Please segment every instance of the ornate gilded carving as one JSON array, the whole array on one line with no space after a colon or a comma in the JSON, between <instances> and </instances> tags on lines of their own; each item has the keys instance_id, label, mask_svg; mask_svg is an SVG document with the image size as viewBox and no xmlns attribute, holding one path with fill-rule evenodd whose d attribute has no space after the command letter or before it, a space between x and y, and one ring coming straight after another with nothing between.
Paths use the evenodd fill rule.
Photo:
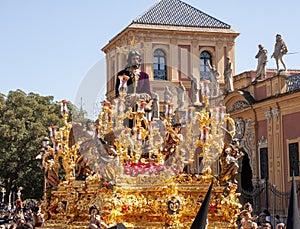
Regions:
<instances>
[{"instance_id":1,"label":"ornate gilded carving","mask_svg":"<svg viewBox=\"0 0 300 229\"><path fill-rule=\"evenodd\" d=\"M221 183L226 182L230 182L237 185L237 181L235 179L235 177L238 172L239 167L238 160L240 158L243 156L243 153L240 151L238 142L234 140L229 144L225 144L222 153L220 157L221 172L218 177L218 178Z\"/></svg>"},{"instance_id":2,"label":"ornate gilded carving","mask_svg":"<svg viewBox=\"0 0 300 229\"><path fill-rule=\"evenodd\" d=\"M228 144L224 146L224 133L227 132L232 138L235 134L235 123L225 112L225 107L209 107L208 95L203 95L203 102L204 106L200 112L189 108L186 129L189 138L185 140L180 135L181 124L171 125L174 114L172 104L168 103L166 109L165 118L163 122L165 130L162 134L156 123L145 117L144 104L143 100L136 101L136 106L126 109L125 102L125 91L120 97L114 101L115 105L106 102L102 102L102 111L99 115L94 138L86 140L83 136L78 142L70 144L69 137L73 125L67 122L67 111L63 115L65 126L58 129L51 127L52 147L48 147L43 159L45 171L53 170L56 174L61 168L66 172L64 176L47 189L42 207L46 220L46 226L57 226L71 228L88 225L89 214L88 210L91 205L97 205L102 213L103 221L111 226L121 221L129 228L144 226L160 228L167 226L175 228L189 228L203 200L209 185L217 175L213 173L211 166L219 159L222 151L228 153L220 158L224 161L219 179L214 186L209 212L209 227L234 228L240 206L234 178L236 171L235 167L238 156L231 155L233 160L229 160ZM201 148L204 166L203 174L183 174L181 165L192 162L196 148ZM84 172L83 179L78 180L78 174L84 169L87 164L89 169ZM169 158L175 156L172 163L167 163ZM132 121L128 125L124 124L126 120Z\"/></svg>"}]
</instances>

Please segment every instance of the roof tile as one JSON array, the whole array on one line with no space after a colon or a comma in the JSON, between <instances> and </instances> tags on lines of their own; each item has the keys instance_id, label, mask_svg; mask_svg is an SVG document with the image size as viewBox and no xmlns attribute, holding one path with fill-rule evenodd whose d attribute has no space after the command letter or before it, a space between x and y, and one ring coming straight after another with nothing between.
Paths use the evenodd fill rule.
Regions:
<instances>
[{"instance_id":1,"label":"roof tile","mask_svg":"<svg viewBox=\"0 0 300 229\"><path fill-rule=\"evenodd\" d=\"M231 28L231 26L215 18L208 15L188 4L179 0L161 0L135 19L134 18L133 23L147 24L168 25L179 26L202 27L229 29Z\"/></svg>"}]
</instances>

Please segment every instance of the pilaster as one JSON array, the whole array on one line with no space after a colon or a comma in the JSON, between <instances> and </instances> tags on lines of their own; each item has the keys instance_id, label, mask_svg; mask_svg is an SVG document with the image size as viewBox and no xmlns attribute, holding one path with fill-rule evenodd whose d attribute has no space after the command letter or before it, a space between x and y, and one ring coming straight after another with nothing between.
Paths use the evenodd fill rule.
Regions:
<instances>
[{"instance_id":1,"label":"pilaster","mask_svg":"<svg viewBox=\"0 0 300 229\"><path fill-rule=\"evenodd\" d=\"M171 44L170 49L170 68L168 68L168 72L169 70L170 74L168 74L168 80L171 81L177 81L179 80L178 71L178 65L179 67L178 58L178 52L177 39L173 38L171 38L170 41Z\"/></svg>"},{"instance_id":2,"label":"pilaster","mask_svg":"<svg viewBox=\"0 0 300 229\"><path fill-rule=\"evenodd\" d=\"M273 127L272 116L272 112L270 108L269 110L265 111L265 116L267 120L267 130L268 148L268 168L269 166L268 171L268 178L271 183L274 181L274 175L272 172L274 167L273 156L272 157L273 151L273 140L274 142L273 135Z\"/></svg>"},{"instance_id":3,"label":"pilaster","mask_svg":"<svg viewBox=\"0 0 300 229\"><path fill-rule=\"evenodd\" d=\"M223 84L224 82L223 74L224 70L224 61L222 61L223 57L223 42L219 41L216 43L215 54L215 59L216 61L215 65L218 71L220 72L221 76L221 80L218 81L221 81Z\"/></svg>"},{"instance_id":4,"label":"pilaster","mask_svg":"<svg viewBox=\"0 0 300 229\"><path fill-rule=\"evenodd\" d=\"M232 67L231 65L232 70L232 74L234 77L235 73L235 63L234 59L235 61L234 57L235 59L234 51L234 47L235 43L231 41L227 41L226 45L227 43L226 49L227 47L227 55L230 59L232 63ZM224 65L225 67L225 63L226 59L224 56Z\"/></svg>"},{"instance_id":5,"label":"pilaster","mask_svg":"<svg viewBox=\"0 0 300 229\"><path fill-rule=\"evenodd\" d=\"M150 80L152 80L154 79L153 72L153 54L152 43L151 39L145 39L145 42L143 43L143 47L144 61L143 59L144 67L144 71L148 73L149 75Z\"/></svg>"},{"instance_id":6,"label":"pilaster","mask_svg":"<svg viewBox=\"0 0 300 229\"><path fill-rule=\"evenodd\" d=\"M279 190L284 190L284 179L277 179L281 177L283 178L284 176L284 160L282 151L284 153L283 146L282 125L282 121L280 109L281 108L275 107L271 109L272 114L273 128L273 138L272 140L273 150L270 156L270 162L271 162L272 159L272 164L270 163L270 173L274 176L270 180L271 183L276 185Z\"/></svg>"},{"instance_id":7,"label":"pilaster","mask_svg":"<svg viewBox=\"0 0 300 229\"><path fill-rule=\"evenodd\" d=\"M191 74L195 76L198 76L199 74L199 61L200 57L199 54L198 41L194 40L192 41L191 50L191 54L190 52L191 58Z\"/></svg>"}]
</instances>

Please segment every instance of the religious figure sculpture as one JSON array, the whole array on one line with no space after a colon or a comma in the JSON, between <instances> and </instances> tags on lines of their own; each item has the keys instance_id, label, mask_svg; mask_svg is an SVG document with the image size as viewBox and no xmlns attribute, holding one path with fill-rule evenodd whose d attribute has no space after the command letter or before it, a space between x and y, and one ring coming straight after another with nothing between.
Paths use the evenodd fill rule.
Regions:
<instances>
[{"instance_id":1,"label":"religious figure sculpture","mask_svg":"<svg viewBox=\"0 0 300 229\"><path fill-rule=\"evenodd\" d=\"M166 87L165 85L164 96L164 102L165 104L170 103L172 102L173 94L167 85Z\"/></svg>"},{"instance_id":2,"label":"religious figure sculpture","mask_svg":"<svg viewBox=\"0 0 300 229\"><path fill-rule=\"evenodd\" d=\"M254 57L258 59L258 61L256 73L256 79L254 80L260 79L264 79L266 76L266 65L268 61L267 52L267 51L262 44L259 44L258 46L259 50L256 56Z\"/></svg>"},{"instance_id":3,"label":"religious figure sculpture","mask_svg":"<svg viewBox=\"0 0 300 229\"><path fill-rule=\"evenodd\" d=\"M171 126L167 127L167 132L165 138L164 143L161 150L161 153L165 155L165 165L167 165L171 166L175 164L177 158L175 157L176 155L178 146L182 143L183 139L183 137L181 133L182 126L181 123L176 123Z\"/></svg>"},{"instance_id":4,"label":"religious figure sculpture","mask_svg":"<svg viewBox=\"0 0 300 229\"><path fill-rule=\"evenodd\" d=\"M59 174L60 166L55 164L54 157L55 156L51 153L47 154L46 153L43 157L43 162L42 162L45 169L45 176L47 189L57 188L58 184L60 183Z\"/></svg>"},{"instance_id":5,"label":"religious figure sculpture","mask_svg":"<svg viewBox=\"0 0 300 229\"><path fill-rule=\"evenodd\" d=\"M79 143L79 149L76 156L74 169L75 175L76 180L85 180L88 176L92 174L92 171L97 171L102 176L107 176L107 172L110 166L118 164L118 158L113 143L115 138L114 134L115 133L111 131L102 136L98 136L95 130L88 132L92 127L88 124L92 121L87 121L87 127L85 130L80 124L74 123L70 131L69 136L69 146L72 147L75 143Z\"/></svg>"},{"instance_id":6,"label":"religious figure sculpture","mask_svg":"<svg viewBox=\"0 0 300 229\"><path fill-rule=\"evenodd\" d=\"M278 75L280 71L279 68L279 61L281 62L284 68L284 71L288 70L287 69L285 64L282 58L283 58L283 54L284 56L288 51L287 47L280 34L277 34L276 37L276 42L274 47L274 51L271 57L271 58L274 57L276 62L277 70Z\"/></svg>"},{"instance_id":7,"label":"religious figure sculpture","mask_svg":"<svg viewBox=\"0 0 300 229\"><path fill-rule=\"evenodd\" d=\"M242 139L244 135L245 131L245 120L244 122L243 118L237 117L239 118L234 119L235 127L236 129L234 137L236 139Z\"/></svg>"},{"instance_id":8,"label":"religious figure sculpture","mask_svg":"<svg viewBox=\"0 0 300 229\"><path fill-rule=\"evenodd\" d=\"M210 92L211 90L211 96L214 97L218 97L220 95L218 79L219 79L220 75L219 71L216 69L215 65L211 65L208 61L208 65L210 70L211 75L210 79L211 83Z\"/></svg>"},{"instance_id":9,"label":"religious figure sculpture","mask_svg":"<svg viewBox=\"0 0 300 229\"><path fill-rule=\"evenodd\" d=\"M200 105L199 98L199 94L200 86L199 81L197 77L193 75L189 76L189 77L191 81L191 95L190 93L191 101L191 105Z\"/></svg>"},{"instance_id":10,"label":"religious figure sculpture","mask_svg":"<svg viewBox=\"0 0 300 229\"><path fill-rule=\"evenodd\" d=\"M117 98L121 97L124 98L124 103L126 108L125 113L129 109L136 112L139 102L144 102L143 106L145 110L148 119L152 119L152 94L150 90L150 85L149 76L147 73L140 70L141 62L141 55L136 51L130 51L127 58L127 63L124 69L117 73L115 92ZM134 126L134 120L128 118L123 121L130 128Z\"/></svg>"},{"instance_id":11,"label":"religious figure sculpture","mask_svg":"<svg viewBox=\"0 0 300 229\"><path fill-rule=\"evenodd\" d=\"M235 179L235 177L238 172L239 165L238 164L238 159L243 156L243 153L239 150L237 141L233 140L231 144L226 143L224 146L223 150L220 157L221 171L219 178L220 182L223 183L228 181L235 184L238 182Z\"/></svg>"},{"instance_id":12,"label":"religious figure sculpture","mask_svg":"<svg viewBox=\"0 0 300 229\"><path fill-rule=\"evenodd\" d=\"M183 110L184 106L185 99L185 95L186 89L182 82L180 81L178 86L176 86L177 96L177 106L178 104L177 110Z\"/></svg>"},{"instance_id":13,"label":"religious figure sculpture","mask_svg":"<svg viewBox=\"0 0 300 229\"><path fill-rule=\"evenodd\" d=\"M124 69L119 72L116 76L121 76L125 75L129 77L127 83L127 94L138 93L146 93L149 95L151 95L150 87L149 76L146 72L140 71L141 59L141 55L136 51L131 51L128 56L127 59L127 64ZM119 94L120 86L121 86L120 79L117 77L115 91L116 89L116 97L119 97L120 93Z\"/></svg>"},{"instance_id":14,"label":"religious figure sculpture","mask_svg":"<svg viewBox=\"0 0 300 229\"><path fill-rule=\"evenodd\" d=\"M158 93L154 92L152 92L153 105L152 106L152 115L153 119L159 119L160 116L159 111L160 113L159 101L159 97Z\"/></svg>"},{"instance_id":15,"label":"religious figure sculpture","mask_svg":"<svg viewBox=\"0 0 300 229\"><path fill-rule=\"evenodd\" d=\"M225 90L225 94L227 94L232 91L234 90L233 85L233 81L232 70L231 61L229 57L226 57L226 65L224 70L224 74Z\"/></svg>"}]
</instances>

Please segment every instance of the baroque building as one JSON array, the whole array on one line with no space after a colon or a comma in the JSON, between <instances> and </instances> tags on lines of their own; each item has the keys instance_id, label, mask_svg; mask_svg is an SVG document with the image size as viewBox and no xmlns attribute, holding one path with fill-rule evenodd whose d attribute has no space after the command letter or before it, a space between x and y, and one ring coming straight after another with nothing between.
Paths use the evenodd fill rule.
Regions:
<instances>
[{"instance_id":1,"label":"baroque building","mask_svg":"<svg viewBox=\"0 0 300 229\"><path fill-rule=\"evenodd\" d=\"M281 192L283 197L290 191L292 174L294 173L296 181L300 181L299 163L300 159L300 101L300 71L289 70L283 74L276 75L274 70L267 70L266 79L253 83L257 72L249 70L235 76L235 39L240 35L231 26L179 0L161 0L135 19L125 28L108 42L101 50L106 54L107 73L106 77L107 87L106 95L109 100L115 99L115 86L117 72L125 68L128 52L134 49L140 52L142 56L142 70L149 74L151 85L151 90L156 92L163 102L164 87L168 86L175 95L175 88L179 82L183 82L189 96L191 85L190 76L195 76L200 80L211 80L211 66L215 66L216 70L221 74L218 80L221 90L224 90L225 81L224 76L226 65L231 61L234 91L225 94L224 101L227 111L235 121L237 130L235 138L239 139L241 149L245 155L239 160L239 185L241 190L252 191L257 187L262 187L262 183L270 184L274 194L272 198L267 186L265 186L265 194L257 200L249 199L243 200L252 202L255 206L256 213L265 209L284 215L287 214L287 201L285 197L275 202L275 194ZM172 103L176 104L176 97Z\"/></svg>"},{"instance_id":2,"label":"baroque building","mask_svg":"<svg viewBox=\"0 0 300 229\"><path fill-rule=\"evenodd\" d=\"M275 71L267 70L267 78L254 84L256 71L248 71L234 76L234 91L228 94L225 98L225 104L228 112L235 121L237 130L235 137L239 139L241 148L245 155L240 164L240 176L239 183L242 189L250 191L264 183L271 186L269 189L269 193L265 193L260 200L260 209L273 209L276 213L285 215L288 206L287 199L284 198L276 200L275 196L290 192L292 176L294 174L296 182L300 180L299 165L300 124L298 121L300 118L300 89L299 84L300 76L299 71L290 70L281 74L275 74Z\"/></svg>"},{"instance_id":3,"label":"baroque building","mask_svg":"<svg viewBox=\"0 0 300 229\"><path fill-rule=\"evenodd\" d=\"M232 71L233 75L235 71L234 65L235 53L235 40L239 34L231 28L231 26L179 0L161 0L135 19L122 31L110 40L101 50L106 53L107 71L107 92L106 96L110 100L115 97L115 90L116 74L126 66L126 57L130 50L135 49L141 53L143 59L141 69L149 74L151 85L151 89L157 93L162 100L163 96L163 90L167 85L173 93L180 80L189 92L190 87L190 75L196 76L199 80L210 79L210 70L209 65L215 67L221 74L218 82L222 85L224 82L223 72L226 65L227 57L232 61ZM176 103L176 98L174 98L173 103Z\"/></svg>"}]
</instances>

